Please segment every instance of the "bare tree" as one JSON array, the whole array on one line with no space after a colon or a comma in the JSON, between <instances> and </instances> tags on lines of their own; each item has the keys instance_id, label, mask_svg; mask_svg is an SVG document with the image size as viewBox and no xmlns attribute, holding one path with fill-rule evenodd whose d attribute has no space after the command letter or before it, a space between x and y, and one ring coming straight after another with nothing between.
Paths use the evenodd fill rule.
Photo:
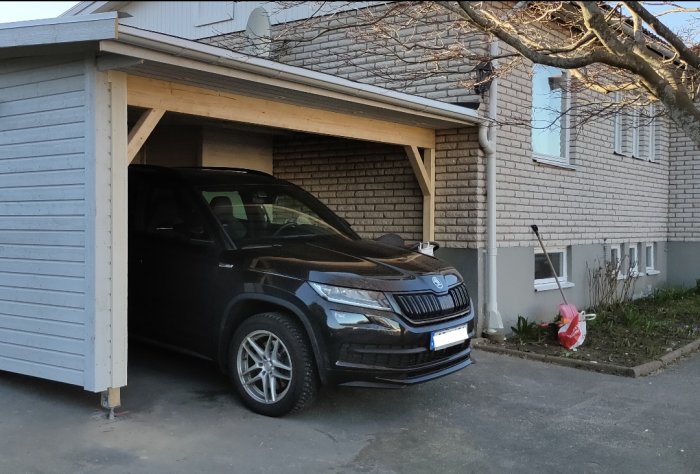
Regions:
<instances>
[{"instance_id":1,"label":"bare tree","mask_svg":"<svg viewBox=\"0 0 700 474\"><path fill-rule=\"evenodd\" d=\"M356 68L383 79L387 87L401 87L419 80L427 81L438 76L462 74L461 86L471 87L490 78L476 73L493 59L483 46L489 36L495 36L508 46L499 57L499 67L489 75L505 76L520 67L523 60L568 70L576 86L607 95L607 101L580 99L576 101L578 123L597 116L617 112L621 107L659 102L664 106L655 108L665 114L700 147L700 111L696 102L700 89L700 50L680 34L675 33L663 23L664 15L674 12L697 13L698 9L670 2L600 2L582 1L548 2L524 1L504 3L493 2L438 1L433 2L366 2L349 15L334 13L348 10L354 2L318 2L318 15L284 29L277 36L278 45L313 40L321 36L343 31L357 38L356 48L334 53L339 64L353 61ZM363 56L379 55L397 60L384 67L382 61L358 61ZM647 7L651 3L668 7L664 12L652 14ZM287 8L296 2L280 2ZM397 63L412 67L396 67Z\"/></svg>"}]
</instances>

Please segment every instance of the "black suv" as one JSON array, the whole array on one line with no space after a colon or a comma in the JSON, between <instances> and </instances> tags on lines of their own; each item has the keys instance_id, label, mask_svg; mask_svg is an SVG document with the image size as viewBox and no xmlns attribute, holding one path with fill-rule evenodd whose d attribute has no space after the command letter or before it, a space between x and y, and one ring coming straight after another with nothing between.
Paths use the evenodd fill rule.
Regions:
<instances>
[{"instance_id":1,"label":"black suv","mask_svg":"<svg viewBox=\"0 0 700 474\"><path fill-rule=\"evenodd\" d=\"M166 168L133 164L129 169L129 327L132 335L214 359L229 376L246 406L259 413L276 417L301 408L312 400L319 383L382 387L412 385L452 373L470 364L470 343L475 321L471 302L459 272L442 261L405 248L360 239L346 222L305 191L292 184L257 171L216 168Z\"/></svg>"}]
</instances>

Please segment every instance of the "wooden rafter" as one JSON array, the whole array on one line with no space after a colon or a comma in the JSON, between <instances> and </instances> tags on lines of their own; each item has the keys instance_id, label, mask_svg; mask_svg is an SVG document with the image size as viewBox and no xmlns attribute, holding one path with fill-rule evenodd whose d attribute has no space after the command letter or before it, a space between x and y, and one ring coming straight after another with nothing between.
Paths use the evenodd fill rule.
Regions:
<instances>
[{"instance_id":1,"label":"wooden rafter","mask_svg":"<svg viewBox=\"0 0 700 474\"><path fill-rule=\"evenodd\" d=\"M127 159L128 163L131 163L164 114L165 113L165 109L154 109L152 108L145 111L128 134Z\"/></svg>"}]
</instances>

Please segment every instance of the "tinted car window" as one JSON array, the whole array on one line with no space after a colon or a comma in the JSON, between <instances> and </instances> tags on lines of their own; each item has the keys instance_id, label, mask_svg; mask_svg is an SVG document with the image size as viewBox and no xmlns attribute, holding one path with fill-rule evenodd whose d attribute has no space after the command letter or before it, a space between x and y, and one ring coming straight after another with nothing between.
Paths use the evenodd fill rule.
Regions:
<instances>
[{"instance_id":1,"label":"tinted car window","mask_svg":"<svg viewBox=\"0 0 700 474\"><path fill-rule=\"evenodd\" d=\"M209 239L200 215L195 209L193 203L180 191L173 185L169 183L154 183L153 185L142 190L140 197L145 204L144 208L138 212L143 214L143 228L144 233L167 237L180 238L184 237L200 239Z\"/></svg>"},{"instance_id":2,"label":"tinted car window","mask_svg":"<svg viewBox=\"0 0 700 474\"><path fill-rule=\"evenodd\" d=\"M283 239L319 236L339 236L345 238L354 238L346 229L342 221L309 196L291 186L267 186L241 185L236 189L228 187L204 188L201 193L213 214L220 223L230 238L239 245L244 245L253 240L268 239Z\"/></svg>"}]
</instances>

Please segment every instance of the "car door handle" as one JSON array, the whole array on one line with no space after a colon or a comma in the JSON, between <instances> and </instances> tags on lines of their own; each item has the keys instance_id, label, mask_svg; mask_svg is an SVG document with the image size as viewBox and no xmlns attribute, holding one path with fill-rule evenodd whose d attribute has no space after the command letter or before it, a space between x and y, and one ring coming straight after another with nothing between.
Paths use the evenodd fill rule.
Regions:
<instances>
[{"instance_id":1,"label":"car door handle","mask_svg":"<svg viewBox=\"0 0 700 474\"><path fill-rule=\"evenodd\" d=\"M232 264L220 262L219 265L218 263L219 268L227 269L231 269L234 268L234 265Z\"/></svg>"}]
</instances>

